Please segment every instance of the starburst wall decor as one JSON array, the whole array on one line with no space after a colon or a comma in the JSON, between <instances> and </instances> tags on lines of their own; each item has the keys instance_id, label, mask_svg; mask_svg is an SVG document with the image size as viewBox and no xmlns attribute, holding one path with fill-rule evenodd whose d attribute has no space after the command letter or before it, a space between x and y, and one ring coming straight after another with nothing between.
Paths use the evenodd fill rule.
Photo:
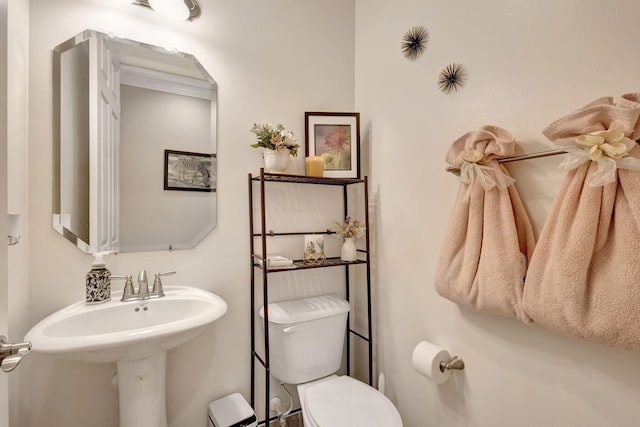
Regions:
<instances>
[{"instance_id":1,"label":"starburst wall decor","mask_svg":"<svg viewBox=\"0 0 640 427\"><path fill-rule=\"evenodd\" d=\"M444 68L440 73L438 81L439 89L446 94L457 91L465 85L467 78L467 72L463 65L456 63L451 63Z\"/></svg>"},{"instance_id":2,"label":"starburst wall decor","mask_svg":"<svg viewBox=\"0 0 640 427\"><path fill-rule=\"evenodd\" d=\"M401 49L403 55L409 60L414 61L425 51L428 40L428 33L424 26L414 26L404 34L402 38Z\"/></svg>"}]
</instances>

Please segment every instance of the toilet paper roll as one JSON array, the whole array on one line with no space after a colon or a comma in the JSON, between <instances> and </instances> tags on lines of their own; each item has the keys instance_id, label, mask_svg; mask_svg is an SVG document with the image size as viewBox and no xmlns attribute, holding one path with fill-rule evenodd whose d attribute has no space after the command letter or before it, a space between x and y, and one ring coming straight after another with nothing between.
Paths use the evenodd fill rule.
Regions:
<instances>
[{"instance_id":1,"label":"toilet paper roll","mask_svg":"<svg viewBox=\"0 0 640 427\"><path fill-rule=\"evenodd\" d=\"M437 384L441 384L448 380L451 374L451 370L444 370L443 373L440 369L440 362L448 362L451 358L450 354L445 350L427 341L422 341L414 349L412 357L412 362L416 371L430 379Z\"/></svg>"}]
</instances>

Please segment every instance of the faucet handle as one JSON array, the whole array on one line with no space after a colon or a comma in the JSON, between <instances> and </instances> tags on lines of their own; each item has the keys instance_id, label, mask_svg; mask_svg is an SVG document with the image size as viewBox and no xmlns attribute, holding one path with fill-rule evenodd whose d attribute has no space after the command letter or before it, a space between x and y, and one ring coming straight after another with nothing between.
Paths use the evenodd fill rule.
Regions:
<instances>
[{"instance_id":1,"label":"faucet handle","mask_svg":"<svg viewBox=\"0 0 640 427\"><path fill-rule=\"evenodd\" d=\"M176 270L171 270L173 271L169 271L162 273L156 273L155 275L152 293L156 294L161 297L164 296L163 286L162 284L161 277L164 276L176 274Z\"/></svg>"},{"instance_id":2,"label":"faucet handle","mask_svg":"<svg viewBox=\"0 0 640 427\"><path fill-rule=\"evenodd\" d=\"M147 273L145 269L142 269L139 273L137 279L139 285L138 294L141 298L145 298L148 297L149 291L147 277Z\"/></svg>"},{"instance_id":3,"label":"faucet handle","mask_svg":"<svg viewBox=\"0 0 640 427\"><path fill-rule=\"evenodd\" d=\"M132 279L132 275L121 276L119 275L111 275L110 278L113 279L125 279L125 284L121 301L124 301L130 298L134 293L133 283Z\"/></svg>"}]
</instances>

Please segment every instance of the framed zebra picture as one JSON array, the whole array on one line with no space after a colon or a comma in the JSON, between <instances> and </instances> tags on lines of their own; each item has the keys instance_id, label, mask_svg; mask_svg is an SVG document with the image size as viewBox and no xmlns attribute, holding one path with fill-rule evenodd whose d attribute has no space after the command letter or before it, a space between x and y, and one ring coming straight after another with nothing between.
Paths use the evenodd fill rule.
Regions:
<instances>
[{"instance_id":1,"label":"framed zebra picture","mask_svg":"<svg viewBox=\"0 0 640 427\"><path fill-rule=\"evenodd\" d=\"M165 150L164 163L164 190L171 190L211 192L216 192L216 177L217 161L216 154L197 153L191 152L171 150Z\"/></svg>"}]
</instances>

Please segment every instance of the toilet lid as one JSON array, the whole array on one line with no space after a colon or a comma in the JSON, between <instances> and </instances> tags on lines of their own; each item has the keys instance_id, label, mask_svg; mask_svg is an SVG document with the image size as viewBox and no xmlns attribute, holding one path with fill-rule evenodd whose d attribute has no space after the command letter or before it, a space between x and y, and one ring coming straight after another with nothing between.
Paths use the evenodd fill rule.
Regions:
<instances>
[{"instance_id":1,"label":"toilet lid","mask_svg":"<svg viewBox=\"0 0 640 427\"><path fill-rule=\"evenodd\" d=\"M398 411L387 397L372 387L348 376L343 376L308 387L306 391L306 406L310 415L318 427L355 427L359 426L376 427L401 427L402 423Z\"/></svg>"}]
</instances>

